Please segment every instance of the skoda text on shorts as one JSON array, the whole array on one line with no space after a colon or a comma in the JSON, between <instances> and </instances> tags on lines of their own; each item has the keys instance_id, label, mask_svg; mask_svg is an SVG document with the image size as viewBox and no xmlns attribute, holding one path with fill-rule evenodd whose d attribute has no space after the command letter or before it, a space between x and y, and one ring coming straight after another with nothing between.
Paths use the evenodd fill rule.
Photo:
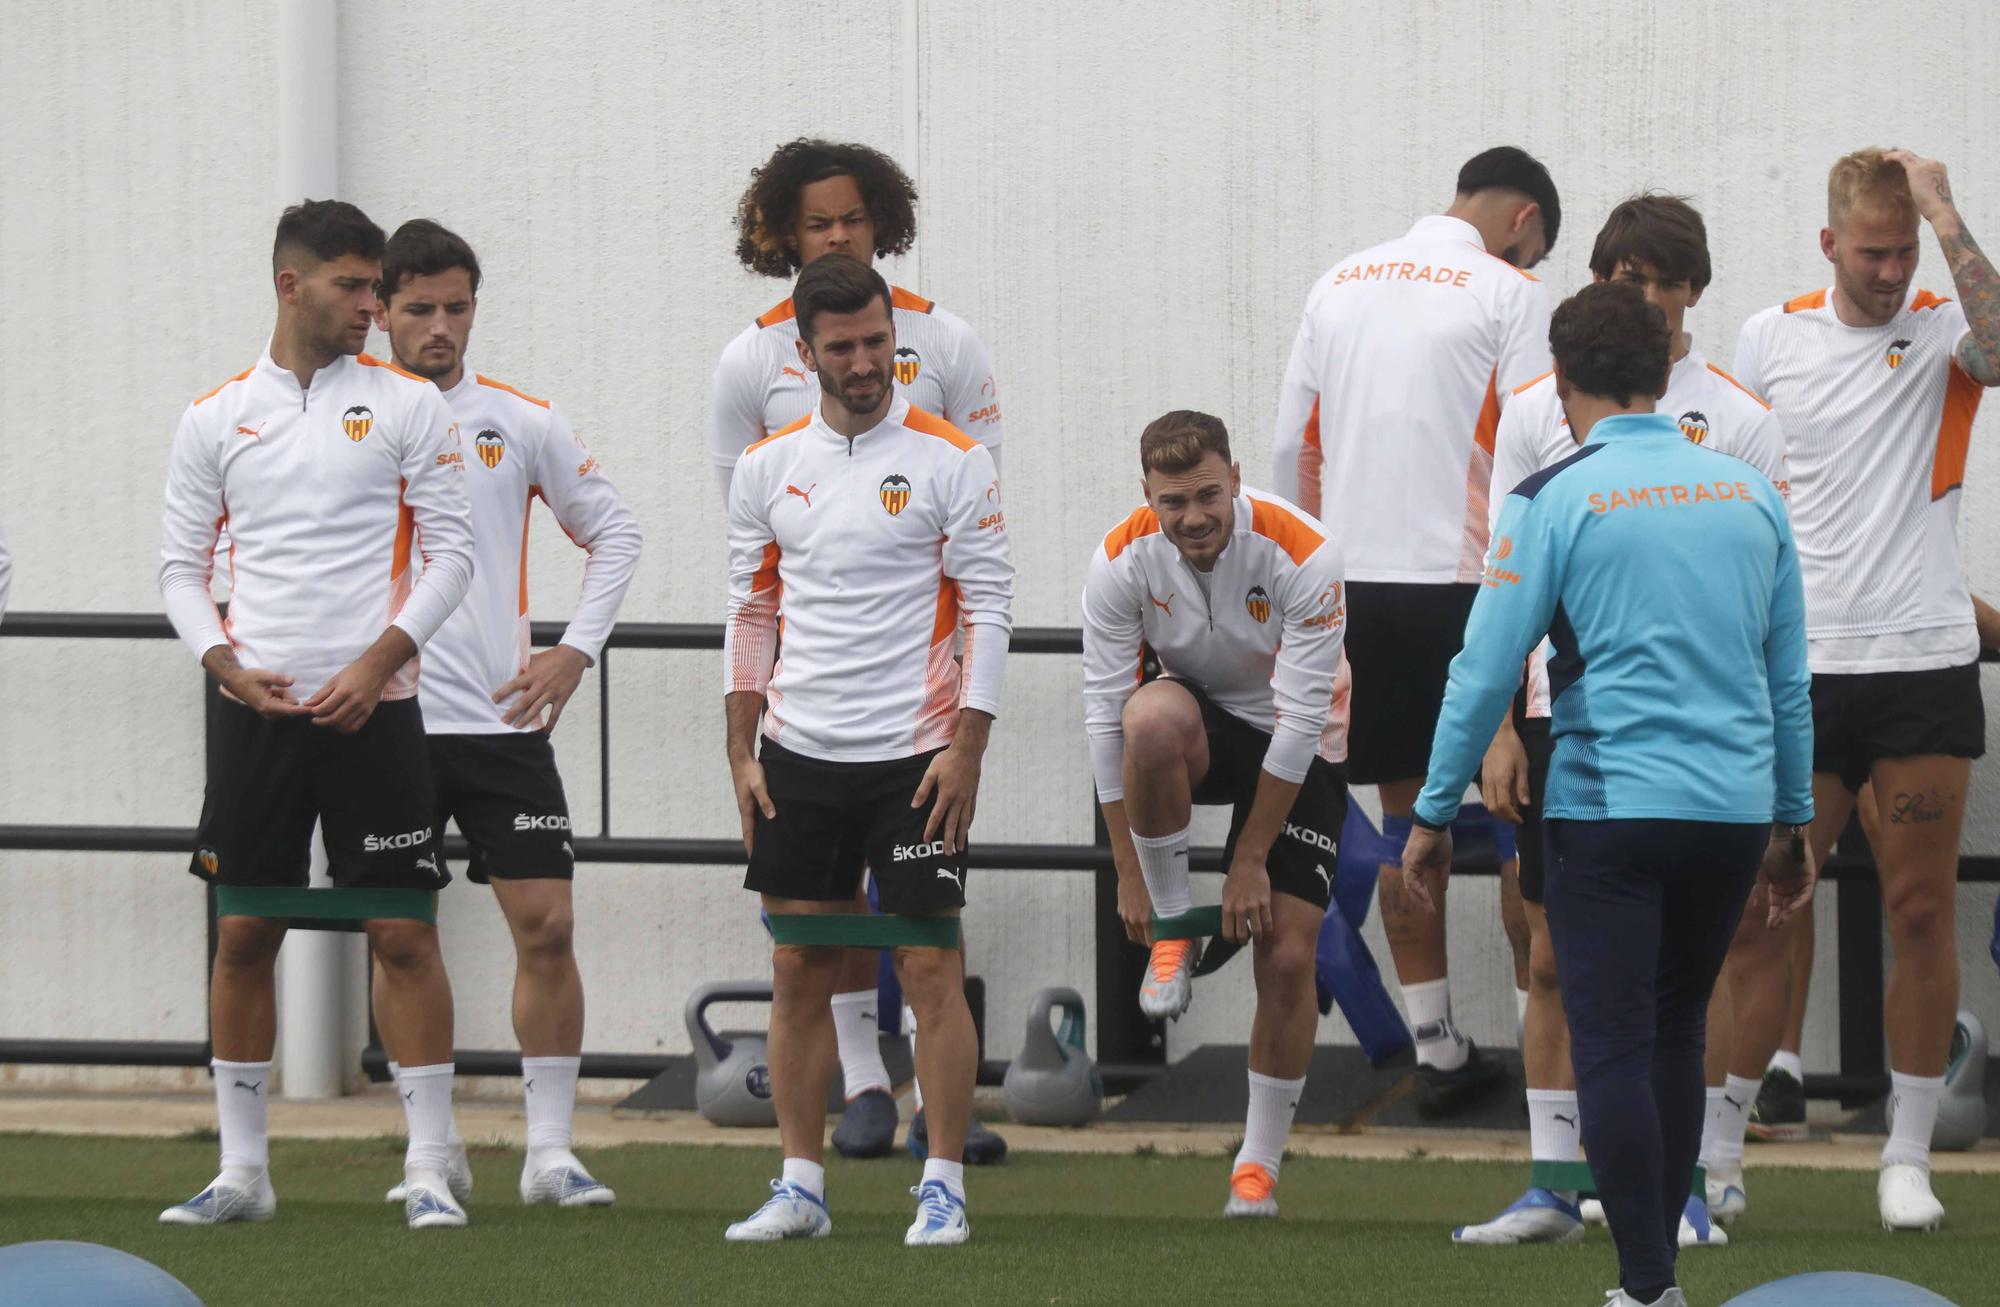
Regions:
<instances>
[{"instance_id":1,"label":"skoda text on shorts","mask_svg":"<svg viewBox=\"0 0 2000 1307\"><path fill-rule=\"evenodd\" d=\"M337 201L310 201L285 210L272 253L279 316L268 349L255 365L194 403L183 416L170 452L160 585L174 627L221 686L192 873L222 888L305 886L313 824L319 822L336 886L430 892L444 884L433 790L417 696L417 654L465 598L474 567L461 433L441 395L423 379L363 354L385 237L357 208ZM161 1213L162 1222L192 1225L267 1219L274 1213L261 1085L268 1084L275 1038L274 965L287 922L220 909L210 996L222 1171L196 1198ZM380 968L376 1012L385 1047L405 1068L407 1221L413 1228L467 1223L445 1180L452 1077L452 1002L433 923L392 915L365 923ZM227 529L232 589L228 621L222 621L209 589L218 535Z\"/></svg>"}]
</instances>

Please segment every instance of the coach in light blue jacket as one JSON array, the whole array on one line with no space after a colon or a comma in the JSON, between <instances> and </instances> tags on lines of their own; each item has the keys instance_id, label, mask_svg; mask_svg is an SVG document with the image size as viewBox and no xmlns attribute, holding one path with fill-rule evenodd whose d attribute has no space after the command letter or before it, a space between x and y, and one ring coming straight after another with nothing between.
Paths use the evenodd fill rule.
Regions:
<instances>
[{"instance_id":1,"label":"coach in light blue jacket","mask_svg":"<svg viewBox=\"0 0 2000 1307\"><path fill-rule=\"evenodd\" d=\"M1543 808L1547 854L1546 908L1571 1035L1584 1143L1619 1253L1621 1292L1611 1305L1685 1304L1673 1278L1677 1225L1698 1153L1704 1107L1703 1054L1706 1004L1755 880L1765 877L1774 923L1805 905L1814 884L1802 830L1811 820L1812 737L1802 584L1786 511L1775 488L1750 464L1688 442L1673 418L1651 411L1667 380L1669 344L1665 319L1631 287L1611 283L1589 286L1559 307L1549 329L1559 391L1579 450L1515 487L1503 509L1449 685L1403 866L1412 893L1425 900L1450 863L1449 826L1537 643L1547 633L1556 651L1549 665L1554 750Z\"/></svg>"}]
</instances>

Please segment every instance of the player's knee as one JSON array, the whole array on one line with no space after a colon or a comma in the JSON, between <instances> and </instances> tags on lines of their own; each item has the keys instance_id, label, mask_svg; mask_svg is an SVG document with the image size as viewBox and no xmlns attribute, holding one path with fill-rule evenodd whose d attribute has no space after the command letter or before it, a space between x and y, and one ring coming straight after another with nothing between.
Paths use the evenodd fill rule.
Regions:
<instances>
[{"instance_id":1,"label":"player's knee","mask_svg":"<svg viewBox=\"0 0 2000 1307\"><path fill-rule=\"evenodd\" d=\"M572 953L574 933L574 913L568 903L538 905L517 917L516 932L522 954L544 959L557 959Z\"/></svg>"},{"instance_id":2,"label":"player's knee","mask_svg":"<svg viewBox=\"0 0 2000 1307\"><path fill-rule=\"evenodd\" d=\"M896 952L896 967L900 981L913 1006L919 1008L955 991L957 984L958 955L953 951L937 948L898 948Z\"/></svg>"},{"instance_id":3,"label":"player's knee","mask_svg":"<svg viewBox=\"0 0 2000 1307\"><path fill-rule=\"evenodd\" d=\"M1146 759L1163 766L1181 760L1186 754L1190 724L1185 709L1159 694L1148 694L1142 691L1133 695L1126 703L1122 718L1127 757Z\"/></svg>"},{"instance_id":4,"label":"player's knee","mask_svg":"<svg viewBox=\"0 0 2000 1307\"><path fill-rule=\"evenodd\" d=\"M408 920L378 920L369 923L368 933L376 960L388 971L411 971L431 965L438 960L438 942L436 928L428 923Z\"/></svg>"},{"instance_id":5,"label":"player's knee","mask_svg":"<svg viewBox=\"0 0 2000 1307\"><path fill-rule=\"evenodd\" d=\"M217 924L216 965L230 969L254 969L269 966L277 955L283 935L274 922L258 918L229 916L220 918Z\"/></svg>"},{"instance_id":6,"label":"player's knee","mask_svg":"<svg viewBox=\"0 0 2000 1307\"><path fill-rule=\"evenodd\" d=\"M1893 892L1885 892L1884 907L1892 937L1905 948L1930 947L1955 948L1953 895L1949 887L1923 885L1902 887Z\"/></svg>"},{"instance_id":7,"label":"player's knee","mask_svg":"<svg viewBox=\"0 0 2000 1307\"><path fill-rule=\"evenodd\" d=\"M1529 949L1528 971L1531 990L1559 994L1559 976L1553 948L1547 944L1546 937L1537 937Z\"/></svg>"},{"instance_id":8,"label":"player's knee","mask_svg":"<svg viewBox=\"0 0 2000 1307\"><path fill-rule=\"evenodd\" d=\"M838 950L822 947L798 945L775 945L772 954L773 988L779 994L802 994L830 981L830 966L837 965Z\"/></svg>"},{"instance_id":9,"label":"player's knee","mask_svg":"<svg viewBox=\"0 0 2000 1307\"><path fill-rule=\"evenodd\" d=\"M1260 995L1268 990L1279 996L1293 996L1310 990L1313 985L1317 937L1302 935L1279 935L1257 946L1255 969Z\"/></svg>"}]
</instances>

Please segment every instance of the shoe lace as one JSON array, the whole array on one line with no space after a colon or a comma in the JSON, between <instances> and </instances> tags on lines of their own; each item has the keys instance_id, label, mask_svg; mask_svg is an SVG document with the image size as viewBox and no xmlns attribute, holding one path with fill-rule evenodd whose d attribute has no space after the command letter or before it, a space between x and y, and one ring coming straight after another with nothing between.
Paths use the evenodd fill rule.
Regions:
<instances>
[{"instance_id":1,"label":"shoe lace","mask_svg":"<svg viewBox=\"0 0 2000 1307\"><path fill-rule=\"evenodd\" d=\"M1150 961L1152 975L1155 981L1162 984L1170 982L1181 968L1195 941L1183 939L1157 941L1153 948Z\"/></svg>"},{"instance_id":2,"label":"shoe lace","mask_svg":"<svg viewBox=\"0 0 2000 1307\"><path fill-rule=\"evenodd\" d=\"M1267 1170L1260 1165L1252 1162L1246 1162L1235 1166L1230 1178L1231 1193L1236 1197L1247 1201L1260 1202L1270 1197L1276 1184Z\"/></svg>"},{"instance_id":3,"label":"shoe lace","mask_svg":"<svg viewBox=\"0 0 2000 1307\"><path fill-rule=\"evenodd\" d=\"M931 1180L913 1188L909 1191L918 1198L918 1213L929 1224L941 1225L949 1223L956 1205L948 1189L941 1181Z\"/></svg>"}]
</instances>

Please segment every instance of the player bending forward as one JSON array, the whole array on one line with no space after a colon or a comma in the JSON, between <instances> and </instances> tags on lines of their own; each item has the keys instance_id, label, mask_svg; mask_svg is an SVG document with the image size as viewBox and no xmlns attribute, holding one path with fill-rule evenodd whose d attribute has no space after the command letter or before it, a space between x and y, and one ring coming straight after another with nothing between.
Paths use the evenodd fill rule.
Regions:
<instances>
[{"instance_id":1,"label":"player bending forward","mask_svg":"<svg viewBox=\"0 0 2000 1307\"><path fill-rule=\"evenodd\" d=\"M1346 809L1343 573L1340 549L1319 522L1284 500L1243 488L1222 421L1203 413L1176 410L1150 423L1139 439L1145 504L1110 532L1091 556L1083 600L1085 708L1095 779L1118 871L1120 914L1132 941L1155 950L1140 1004L1153 1017L1177 1017L1191 1001L1194 940L1156 939L1154 927L1189 913L1188 857L1191 804L1232 804L1222 902L1223 940L1252 942L1257 1001L1248 1054L1249 1101L1244 1140L1230 1177L1229 1216L1276 1216L1275 1185L1319 1021L1313 965ZM1144 649L1159 657L1160 678L1140 684Z\"/></svg>"}]
</instances>

